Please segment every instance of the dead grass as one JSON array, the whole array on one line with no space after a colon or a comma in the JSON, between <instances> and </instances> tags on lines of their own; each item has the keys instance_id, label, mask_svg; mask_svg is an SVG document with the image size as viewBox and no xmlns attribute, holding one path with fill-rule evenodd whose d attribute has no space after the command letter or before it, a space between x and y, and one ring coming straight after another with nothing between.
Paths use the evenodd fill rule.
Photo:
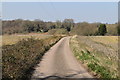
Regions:
<instances>
[{"instance_id":1,"label":"dead grass","mask_svg":"<svg viewBox=\"0 0 120 80\"><path fill-rule=\"evenodd\" d=\"M84 36L79 36L75 37L72 37L70 41L70 45L73 52L77 58L77 59L81 61L81 58L84 58L82 57L78 57L82 55L81 51L84 51L82 52L86 51L90 52L90 55L93 56L94 56L95 60L91 62L94 62L96 59L96 63L101 66L104 67L105 67L106 70L110 71L110 74L112 78L116 78L118 74L118 69L117 71L118 65L118 64L116 60L117 60L117 56L115 57L110 57L110 55L107 55L106 57L106 53L103 52L105 52L109 53L111 52L107 52L107 51L111 51L111 48L113 52L113 55L115 55L118 53L113 49L108 46L108 45L113 44L115 45L111 45L112 47L117 46L118 41L118 37L116 36L92 36L88 37ZM82 62L86 65L88 65L92 59L91 60L89 59L90 60L85 60ZM106 51L103 51L103 50L103 48L107 48L104 50L108 50ZM116 51L118 49L117 47ZM98 75L97 77L99 77ZM96 48L97 47L99 48ZM102 49L99 49L100 48Z\"/></svg>"},{"instance_id":2,"label":"dead grass","mask_svg":"<svg viewBox=\"0 0 120 80\"><path fill-rule=\"evenodd\" d=\"M92 36L89 38L96 42L100 42L104 44L109 44L113 43L115 43L113 44L118 43L118 37L116 36Z\"/></svg>"},{"instance_id":3,"label":"dead grass","mask_svg":"<svg viewBox=\"0 0 120 80\"><path fill-rule=\"evenodd\" d=\"M31 38L31 37L35 39L42 39L50 37L51 35L37 34L25 34L27 35L20 34L22 35L18 34L20 35L17 34L15 35L6 35L0 36L0 40L1 39L3 40L1 41L0 42L1 45L0 46L4 45L11 45L16 43L20 41L21 40L29 38Z\"/></svg>"}]
</instances>

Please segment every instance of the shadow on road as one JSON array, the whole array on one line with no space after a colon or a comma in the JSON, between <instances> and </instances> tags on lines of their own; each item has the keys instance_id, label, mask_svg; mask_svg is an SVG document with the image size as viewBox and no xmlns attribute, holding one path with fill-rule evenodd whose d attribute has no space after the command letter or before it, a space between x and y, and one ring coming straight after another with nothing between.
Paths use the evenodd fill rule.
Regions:
<instances>
[{"instance_id":1,"label":"shadow on road","mask_svg":"<svg viewBox=\"0 0 120 80\"><path fill-rule=\"evenodd\" d=\"M100 80L102 79L89 78L64 78L57 76L47 76L49 77L41 78L35 78L31 80ZM105 78L104 80L106 80Z\"/></svg>"}]
</instances>

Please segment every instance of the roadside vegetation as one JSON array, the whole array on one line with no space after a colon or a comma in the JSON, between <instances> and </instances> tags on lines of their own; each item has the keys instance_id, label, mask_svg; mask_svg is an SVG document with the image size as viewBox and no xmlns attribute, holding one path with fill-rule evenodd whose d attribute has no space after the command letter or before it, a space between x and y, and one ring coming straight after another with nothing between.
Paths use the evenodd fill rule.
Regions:
<instances>
[{"instance_id":1,"label":"roadside vegetation","mask_svg":"<svg viewBox=\"0 0 120 80\"><path fill-rule=\"evenodd\" d=\"M2 48L2 66L3 64L2 69L2 73L3 71L2 75L3 79L1 80L28 80L31 76L32 71L34 66L36 66L36 65L41 59L45 52L53 45L58 41L59 41L61 37L59 36L53 36L46 38L42 39L38 39L32 38L24 39L20 41L17 42L17 43L10 45L3 45Z\"/></svg>"},{"instance_id":2,"label":"roadside vegetation","mask_svg":"<svg viewBox=\"0 0 120 80\"><path fill-rule=\"evenodd\" d=\"M117 48L117 37L114 36L112 37L113 36L107 36L109 37L103 36L105 37L101 36L98 37L94 36L90 37L84 36L75 36L70 39L70 46L75 56L84 66L88 68L88 72L89 70L95 77L100 78L118 78L119 74L118 76L119 69L118 71L118 54L117 54L118 52L116 51L117 49L112 48L115 47ZM109 44L104 42L106 41L106 40L111 38L112 39L108 41L109 43ZM115 46L110 47L109 48L110 44ZM98 39L102 39L102 41L100 40ZM116 38L112 38L114 37L115 37Z\"/></svg>"}]
</instances>

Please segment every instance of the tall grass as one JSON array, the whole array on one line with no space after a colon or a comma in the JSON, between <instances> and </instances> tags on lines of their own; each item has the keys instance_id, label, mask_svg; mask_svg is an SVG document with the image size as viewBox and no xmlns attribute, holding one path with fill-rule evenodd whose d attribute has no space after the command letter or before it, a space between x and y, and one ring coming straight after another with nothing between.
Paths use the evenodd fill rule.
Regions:
<instances>
[{"instance_id":1,"label":"tall grass","mask_svg":"<svg viewBox=\"0 0 120 80\"><path fill-rule=\"evenodd\" d=\"M81 41L84 40L82 36L82 38L75 37L72 37L70 41L70 45L73 52L76 58L83 63L94 76L98 78L106 78L110 79L113 78L117 78L117 80L119 76L118 75L117 66L116 62L115 62L107 57L106 55L105 57L105 54L96 50L92 47L87 45L87 44ZM89 40L91 40L90 38Z\"/></svg>"},{"instance_id":2,"label":"tall grass","mask_svg":"<svg viewBox=\"0 0 120 80\"><path fill-rule=\"evenodd\" d=\"M11 45L6 45L2 47L2 51L3 55L2 54L3 63L2 61L3 66L3 70L2 73L3 71L2 77L3 75L3 80L26 80L30 79L31 75L30 77L30 73L35 65L39 62L42 57L47 50L61 38L62 37L55 36L53 37L48 38L44 39L38 40L37 39L29 38L25 40L19 41L18 43Z\"/></svg>"}]
</instances>

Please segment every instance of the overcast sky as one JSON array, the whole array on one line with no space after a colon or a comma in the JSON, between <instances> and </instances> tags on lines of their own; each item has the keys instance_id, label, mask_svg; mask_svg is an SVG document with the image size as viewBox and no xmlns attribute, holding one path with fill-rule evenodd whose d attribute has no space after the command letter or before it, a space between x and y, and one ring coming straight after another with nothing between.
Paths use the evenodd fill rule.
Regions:
<instances>
[{"instance_id":1,"label":"overcast sky","mask_svg":"<svg viewBox=\"0 0 120 80\"><path fill-rule=\"evenodd\" d=\"M84 22L82 21L91 22L97 22L110 23L114 23L118 21L118 3L116 2L3 2L2 5L2 18L5 19L31 19L29 20L40 19L45 21L49 21L64 20L66 18L71 18L75 20L75 22Z\"/></svg>"}]
</instances>

